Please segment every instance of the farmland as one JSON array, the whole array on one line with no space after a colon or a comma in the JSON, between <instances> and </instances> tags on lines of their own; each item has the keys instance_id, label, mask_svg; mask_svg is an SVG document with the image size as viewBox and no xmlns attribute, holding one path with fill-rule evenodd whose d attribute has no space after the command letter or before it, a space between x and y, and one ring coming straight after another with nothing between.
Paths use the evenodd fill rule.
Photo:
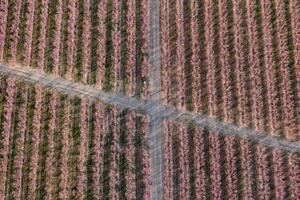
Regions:
<instances>
[{"instance_id":1,"label":"farmland","mask_svg":"<svg viewBox=\"0 0 300 200\"><path fill-rule=\"evenodd\" d=\"M247 0L213 1L201 1L161 0L161 8L162 88L164 102L175 106L182 110L189 110L244 127L250 127L256 130L268 132L275 137L298 141L299 137L299 85L299 40L299 6L299 2L293 0L287 1L270 1L266 0L256 1Z\"/></svg>"},{"instance_id":2,"label":"farmland","mask_svg":"<svg viewBox=\"0 0 300 200\"><path fill-rule=\"evenodd\" d=\"M164 146L164 158L165 162L164 181L165 190L164 199L185 199L189 197L192 199L254 199L258 198L275 199L299 199L299 190L299 172L300 160L299 153L294 153L288 152L274 148L270 148L252 141L229 136L225 137L217 132L211 131L206 128L199 128L189 124L179 124L169 120L164 122L164 133L165 137Z\"/></svg>"},{"instance_id":3,"label":"farmland","mask_svg":"<svg viewBox=\"0 0 300 200\"><path fill-rule=\"evenodd\" d=\"M32 197L36 199L72 199L76 198L113 199L118 195L123 198L149 198L151 182L150 177L150 163L147 142L149 121L147 116L137 115L134 111L124 110L99 102L91 104L87 100L69 96L38 86L27 84L21 81L1 75L1 107L0 111L1 121L1 178L1 199L28 199Z\"/></svg>"},{"instance_id":4,"label":"farmland","mask_svg":"<svg viewBox=\"0 0 300 200\"><path fill-rule=\"evenodd\" d=\"M1 1L1 15L6 17L1 18L0 53L0 59L12 63L18 63L40 69L46 72L51 73L86 84L90 84L97 85L100 89L126 93L130 96L139 96L146 99L149 94L148 88L149 66L149 0L144 0L136 1L132 0L128 1L113 0L105 1L85 1L81 0L77 1L73 0L67 1L57 0L53 1L41 0L34 1L34 0L23 1Z\"/></svg>"},{"instance_id":5,"label":"farmland","mask_svg":"<svg viewBox=\"0 0 300 200\"><path fill-rule=\"evenodd\" d=\"M38 71L23 69L23 76L18 69L6 67L6 73L11 77L17 76L28 82L32 82L31 86L47 83L49 87L62 91L69 91L69 95L59 94L77 100L76 106L71 102L71 109L63 110L61 118L72 114L77 121L71 120L71 126L75 127L56 131L69 139L69 133L73 131L77 133L72 140L76 139L81 144L87 141L95 145L95 148L89 146L88 152L92 165L97 173L102 170L105 163L98 163L96 158L102 155L106 150L98 146L101 134L113 134L113 130L119 130L117 134L121 149L125 150L126 162L131 163L138 158L137 153L132 154L132 150L138 146L124 146L122 142L125 136L129 145L132 140L133 132L138 132L141 121L137 120L136 126L132 126L131 121L138 116L142 116L145 126L141 128L142 133L147 133L142 158L146 162L145 174L153 173L153 169L160 169L159 160L156 156L163 156L164 163L163 174L163 182L166 193L164 193L166 200L170 197L176 198L180 197L185 198L190 196L200 198L205 197L212 197L218 189L211 190L215 175L219 180L214 187L218 188L222 185L228 185L217 195L231 195L240 197L244 195L253 195L259 192L257 186L252 186L252 182L265 181L270 191L266 194L260 192L259 195L268 195L272 197L292 197L298 194L297 190L299 181L299 157L300 145L296 142L278 141L274 137L258 133L252 130L244 130L234 126L217 122L186 112L177 111L170 107L164 107L153 102L143 102L107 93L96 92L93 88L84 87L80 84L76 85L70 81L55 77L51 77ZM166 121L162 124L164 137L162 154L156 154L155 149L160 149L160 143L153 143L152 137L158 137L152 133L153 127L152 123L160 123L160 120ZM88 170L89 162L85 165L84 160L75 165L87 166L86 173L91 175L86 187L104 188L100 183L93 186L93 181L102 180L106 183L100 176L96 176ZM120 114L120 123L116 124L112 121L113 107L103 103L99 103L100 99L119 106L119 110L124 110L125 115ZM90 101L88 112L94 116L89 118L88 124L90 137L84 139L79 132L85 132L87 126L78 126L73 123L84 123L86 116L86 100ZM115 172L110 175L124 173L122 165L123 161L117 155L116 160L120 164L118 169L115 165L109 165L110 169ZM118 194L122 198L124 194L133 189L122 184ZM145 179L145 185L152 187L152 180L159 181L160 177L156 170L156 179ZM104 110L102 105L107 105L105 116L110 116L109 121L104 117L99 115ZM263 175L267 169L267 174L265 178L253 175L260 169ZM46 84L42 87L37 86L50 93L57 94L56 90L44 88ZM85 175L84 171L76 168L74 173ZM118 154L115 148L111 147L107 150L114 154ZM62 146L70 148L70 143L63 140ZM96 196L103 197L103 193L92 190ZM126 183L133 180L133 176L126 176ZM142 191L141 187L136 187L136 195ZM17 112L17 103L12 103L16 109L8 112ZM111 132L107 133L103 126L110 127ZM49 119L42 123L50 124L54 121ZM91 197L90 190L86 190L87 198ZM65 158L69 160L70 155L64 151ZM92 138L98 129L98 138ZM49 177L56 180L55 175L51 175L49 170ZM69 170L68 165L63 165L65 171ZM129 110L127 108L136 109L137 113ZM99 154L95 157L89 155L93 153ZM4 78L4 86L9 78ZM78 145L79 150L86 145ZM148 191L153 195L152 191L148 186ZM6 97L9 93L7 88L7 94L1 97ZM7 106L7 100L2 104ZM80 151L84 156L86 151ZM151 155L154 151L154 161ZM65 191L71 190L66 186ZM143 113L150 113L147 117ZM177 193L183 189L184 193ZM85 100L80 100L82 95ZM9 148L14 148L11 143ZM52 127L58 127L52 123ZM63 196L63 200L69 197ZM18 81L21 86L23 82ZM52 103L56 102L54 97ZM291 183L292 187L286 185ZM181 171L185 172L180 176ZM50 187L46 192L51 191ZM45 113L50 113L46 109Z\"/></svg>"},{"instance_id":6,"label":"farmland","mask_svg":"<svg viewBox=\"0 0 300 200\"><path fill-rule=\"evenodd\" d=\"M0 0L0 200L17 199L166 199L300 199L300 137L300 2L295 0L102 0Z\"/></svg>"}]
</instances>

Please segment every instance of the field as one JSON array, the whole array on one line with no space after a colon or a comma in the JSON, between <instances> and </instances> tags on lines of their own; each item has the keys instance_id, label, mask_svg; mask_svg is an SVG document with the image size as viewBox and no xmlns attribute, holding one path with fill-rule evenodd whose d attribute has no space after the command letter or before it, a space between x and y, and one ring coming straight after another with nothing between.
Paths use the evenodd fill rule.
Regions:
<instances>
[{"instance_id":1,"label":"field","mask_svg":"<svg viewBox=\"0 0 300 200\"><path fill-rule=\"evenodd\" d=\"M172 121L164 121L164 133L165 137L164 146L164 158L165 162L164 177L164 186L165 188L164 199L185 199L189 197L192 199L255 199L259 198L266 199L299 199L299 181L300 159L299 153L293 153L269 147L246 140L233 137L225 137L216 132L213 132L204 128L195 127L189 124L179 124Z\"/></svg>"},{"instance_id":2,"label":"field","mask_svg":"<svg viewBox=\"0 0 300 200\"><path fill-rule=\"evenodd\" d=\"M0 200L21 199L160 199L233 199L300 199L300 4L298 0L87 0L0 0L0 178Z\"/></svg>"},{"instance_id":3,"label":"field","mask_svg":"<svg viewBox=\"0 0 300 200\"><path fill-rule=\"evenodd\" d=\"M214 118L243 127L249 127L276 137L299 142L299 108L300 56L299 46L300 4L296 1L270 1L266 0L256 1L247 0L207 1L161 0L162 73L162 86L165 104L171 104L182 110L188 110L201 113ZM299 155L271 148L245 140L221 135L204 128L196 128L189 125L166 121L165 126L164 157L165 161L164 184L166 190L165 199L183 199L191 195L193 199L299 199L299 176L293 176L299 173Z\"/></svg>"},{"instance_id":4,"label":"field","mask_svg":"<svg viewBox=\"0 0 300 200\"><path fill-rule=\"evenodd\" d=\"M151 175L149 155L147 140L149 128L149 120L147 116L137 115L134 111L126 110L121 110L116 107L99 102L90 104L87 99L69 96L44 88L30 84L25 84L21 81L1 75L0 113L1 151L1 199L86 199L116 199L116 195L122 198L150 198Z\"/></svg>"},{"instance_id":5,"label":"field","mask_svg":"<svg viewBox=\"0 0 300 200\"><path fill-rule=\"evenodd\" d=\"M294 0L286 1L277 1L267 0L253 1L249 0L207 1L161 0L161 9L162 83L163 96L165 103L176 106L180 109L203 113L208 116L244 127L254 128L258 131L267 132L273 136L295 141L299 141L299 85L300 79L299 23L300 3Z\"/></svg>"},{"instance_id":6,"label":"field","mask_svg":"<svg viewBox=\"0 0 300 200\"><path fill-rule=\"evenodd\" d=\"M6 1L1 1L1 20L0 43L0 59L11 63L15 62L30 66L73 80L88 84L97 85L97 87L106 91L111 90L118 92L123 92L131 96L147 98L148 94L149 58L149 1L145 0L133 1L135 0L126 1L114 0L102 1L66 0L68 1L58 0L50 1L44 0Z\"/></svg>"}]
</instances>

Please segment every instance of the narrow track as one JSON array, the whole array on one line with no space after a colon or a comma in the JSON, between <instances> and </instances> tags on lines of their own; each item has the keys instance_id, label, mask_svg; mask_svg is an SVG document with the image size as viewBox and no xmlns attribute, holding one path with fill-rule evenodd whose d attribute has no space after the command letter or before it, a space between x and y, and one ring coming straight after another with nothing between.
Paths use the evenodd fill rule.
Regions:
<instances>
[{"instance_id":1,"label":"narrow track","mask_svg":"<svg viewBox=\"0 0 300 200\"><path fill-rule=\"evenodd\" d=\"M160 0L150 0L150 56L149 55L151 65L150 70L150 74L149 78L150 84L149 83L150 95L150 99L153 101L159 102L161 98L161 62L160 47L161 49L160 40ZM164 192L164 182L163 175L164 169L163 154L164 156L163 147L163 141L164 141L162 120L154 120L153 115L152 117L150 125L149 145L150 149L152 176L151 175L152 187L152 200L162 200Z\"/></svg>"},{"instance_id":2,"label":"narrow track","mask_svg":"<svg viewBox=\"0 0 300 200\"><path fill-rule=\"evenodd\" d=\"M153 123L157 123L165 119L171 120L177 122L182 122L191 123L198 127L205 127L211 130L211 132L216 132L225 136L229 135L253 141L267 146L292 152L300 152L300 144L297 142L291 142L286 140L273 137L262 132L257 132L251 129L238 127L234 125L222 122L195 113L180 111L172 106L165 106L155 101L150 100L146 101L130 98L120 94L100 91L95 88L94 87L77 83L44 73L31 68L16 66L9 66L5 64L0 64L0 72L17 78L27 82L36 84L56 90L60 92L68 94L72 96L87 97L91 102L99 100L105 103L112 104L124 109L126 108L135 110L137 113L150 115Z\"/></svg>"},{"instance_id":3,"label":"narrow track","mask_svg":"<svg viewBox=\"0 0 300 200\"><path fill-rule=\"evenodd\" d=\"M161 49L160 40L160 0L150 0L150 51L150 55L149 55L151 67L150 70L150 98L154 101L159 101L161 98L160 92L161 90L161 61L160 63L161 58L160 51L161 53L160 47Z\"/></svg>"}]
</instances>

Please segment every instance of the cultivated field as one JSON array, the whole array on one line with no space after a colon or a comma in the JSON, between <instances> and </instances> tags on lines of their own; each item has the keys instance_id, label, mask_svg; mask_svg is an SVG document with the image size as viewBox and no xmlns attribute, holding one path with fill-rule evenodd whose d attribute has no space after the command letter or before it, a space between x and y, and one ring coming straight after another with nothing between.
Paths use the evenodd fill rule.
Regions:
<instances>
[{"instance_id":1,"label":"cultivated field","mask_svg":"<svg viewBox=\"0 0 300 200\"><path fill-rule=\"evenodd\" d=\"M46 88L25 83L21 81L0 75L0 96L0 123L1 143L0 172L2 179L0 183L0 199L116 199L117 197L131 199L135 198L144 199L150 199L151 176L149 148L147 140L149 132L149 120L147 116L137 115L134 111L126 110L121 110L116 107L98 102L90 104L86 98L71 97Z\"/></svg>"},{"instance_id":2,"label":"cultivated field","mask_svg":"<svg viewBox=\"0 0 300 200\"><path fill-rule=\"evenodd\" d=\"M17 199L147 199L183 199L300 199L300 0L50 0L0 0L0 185L0 200Z\"/></svg>"},{"instance_id":3,"label":"cultivated field","mask_svg":"<svg viewBox=\"0 0 300 200\"><path fill-rule=\"evenodd\" d=\"M165 188L164 199L186 199L190 197L192 199L289 199L299 199L299 181L300 159L299 153L293 153L268 147L251 141L233 137L225 137L218 133L206 129L193 126L189 124L177 123L169 120L164 122L164 134L165 138L164 145L164 186Z\"/></svg>"},{"instance_id":4,"label":"cultivated field","mask_svg":"<svg viewBox=\"0 0 300 200\"><path fill-rule=\"evenodd\" d=\"M150 39L149 24L150 19L149 14L149 0L131 0L127 1L113 0L98 1L90 0L86 1L82 0L56 0L52 1L46 0L23 0L11 1L5 0L0 3L1 8L0 35L0 59L12 63L16 62L26 66L30 66L41 69L47 72L59 75L66 78L88 84L95 84L99 88L105 90L112 90L118 92L123 92L130 96L135 96L146 98L149 96L149 48Z\"/></svg>"},{"instance_id":5,"label":"cultivated field","mask_svg":"<svg viewBox=\"0 0 300 200\"><path fill-rule=\"evenodd\" d=\"M162 87L165 103L174 105L179 108L199 112L214 118L244 127L250 127L260 131L265 131L276 137L295 141L299 140L300 53L299 41L300 19L300 3L296 0L283 1L261 0L257 1L247 0L230 0L226 1L216 0L207 1L161 0L161 39L162 55Z\"/></svg>"}]
</instances>

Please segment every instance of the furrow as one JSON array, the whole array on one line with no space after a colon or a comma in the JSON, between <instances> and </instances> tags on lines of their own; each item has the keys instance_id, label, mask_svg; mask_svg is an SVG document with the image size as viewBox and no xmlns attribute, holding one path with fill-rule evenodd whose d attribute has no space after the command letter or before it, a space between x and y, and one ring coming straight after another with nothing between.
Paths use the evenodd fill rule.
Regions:
<instances>
[{"instance_id":1,"label":"furrow","mask_svg":"<svg viewBox=\"0 0 300 200\"><path fill-rule=\"evenodd\" d=\"M204 4L205 10L205 38L206 42L205 43L206 53L207 77L208 92L209 116L214 118L217 114L217 91L216 89L217 85L216 80L216 66L213 47L214 45L214 26L213 28L214 20L213 22L214 14L214 10L212 1L205 1L205 6Z\"/></svg>"},{"instance_id":2,"label":"furrow","mask_svg":"<svg viewBox=\"0 0 300 200\"><path fill-rule=\"evenodd\" d=\"M135 0L128 0L127 3L128 10L127 15L127 25L126 23L128 36L127 39L127 45L128 57L126 65L126 73L127 79L126 77L127 82L126 87L126 94L129 96L134 96L136 83L135 77L136 71L136 50L135 45L136 39L135 34L136 36L136 22L135 24L136 18L136 5Z\"/></svg>"},{"instance_id":3,"label":"furrow","mask_svg":"<svg viewBox=\"0 0 300 200\"><path fill-rule=\"evenodd\" d=\"M0 183L0 198L1 200L5 200L7 197L7 187L6 189L7 181L7 176L8 162L9 162L8 158L10 145L10 141L12 136L12 128L13 124L12 119L12 115L14 110L16 87L15 79L11 78L13 79L8 79L8 86L6 91L7 95L7 100L4 109L4 113L3 129L2 136L3 140L1 142L2 147L0 153L1 157L0 174L2 178L2 180Z\"/></svg>"},{"instance_id":4,"label":"furrow","mask_svg":"<svg viewBox=\"0 0 300 200\"><path fill-rule=\"evenodd\" d=\"M253 120L254 126L256 130L265 130L265 123L263 111L264 111L263 100L263 91L261 87L263 85L261 77L261 68L259 58L259 42L258 37L257 26L255 16L256 7L255 2L250 0L246 0L247 10L247 22L249 41L249 61L251 68L250 67L251 74L250 74L252 82L251 81L252 105L252 110Z\"/></svg>"},{"instance_id":5,"label":"furrow","mask_svg":"<svg viewBox=\"0 0 300 200\"><path fill-rule=\"evenodd\" d=\"M37 183L38 179L39 163L39 155L41 128L42 107L43 95L43 91L42 87L38 86L37 85L36 90L35 109L34 113L33 124L33 139L32 137L33 145L33 149L32 151L33 153L30 164L30 169L31 167L29 178L29 187L28 196L32 197L33 198L37 198Z\"/></svg>"},{"instance_id":6,"label":"furrow","mask_svg":"<svg viewBox=\"0 0 300 200\"><path fill-rule=\"evenodd\" d=\"M267 93L268 99L268 114L270 130L270 134L276 136L280 136L280 126L281 120L280 116L278 90L276 87L277 78L276 75L276 67L274 59L273 47L272 40L272 35L271 12L271 1L263 0L262 2L261 0L262 16L263 29L264 45L264 56L266 72L267 87L268 89Z\"/></svg>"},{"instance_id":7,"label":"furrow","mask_svg":"<svg viewBox=\"0 0 300 200\"><path fill-rule=\"evenodd\" d=\"M275 2L276 6L277 15L276 19L277 25L277 36L280 60L280 71L282 75L281 92L280 94L282 95L284 112L284 117L285 137L290 140L296 140L298 136L297 131L298 130L297 123L297 112L294 107L296 104L295 97L292 90L292 83L289 69L290 61L287 43L287 36L288 38L287 29L287 25L285 17L284 1L279 0Z\"/></svg>"},{"instance_id":8,"label":"furrow","mask_svg":"<svg viewBox=\"0 0 300 200\"><path fill-rule=\"evenodd\" d=\"M88 120L89 113L88 106L88 100L84 97L81 102L80 119L80 137L79 158L79 164L78 162L79 168L79 181L78 186L79 199L86 199L87 187L87 167L88 147L88 137L89 139Z\"/></svg>"},{"instance_id":9,"label":"furrow","mask_svg":"<svg viewBox=\"0 0 300 200\"><path fill-rule=\"evenodd\" d=\"M113 60L112 64L113 68L112 72L111 72L113 76L113 89L115 92L119 92L122 86L121 83L121 26L121 22L120 18L121 12L121 1L119 0L114 0L113 3L113 31L112 35L113 49L113 56L112 60Z\"/></svg>"},{"instance_id":10,"label":"furrow","mask_svg":"<svg viewBox=\"0 0 300 200\"><path fill-rule=\"evenodd\" d=\"M136 117L134 111L129 111L126 116L126 128L127 134L126 132L127 138L126 154L127 160L127 164L128 166L126 176L126 198L129 199L135 199L136 197L136 185L135 181L136 179L135 170L136 172L135 165L135 158L136 160L135 151L135 147L136 121Z\"/></svg>"},{"instance_id":11,"label":"furrow","mask_svg":"<svg viewBox=\"0 0 300 200\"><path fill-rule=\"evenodd\" d=\"M234 122L233 103L233 96L232 91L233 89L231 75L232 70L231 69L232 67L230 63L229 46L229 38L228 23L227 2L225 1L219 0L218 3L218 7L220 22L219 34L220 36L220 57L221 69L221 73L223 92L224 121L230 123Z\"/></svg>"}]
</instances>

